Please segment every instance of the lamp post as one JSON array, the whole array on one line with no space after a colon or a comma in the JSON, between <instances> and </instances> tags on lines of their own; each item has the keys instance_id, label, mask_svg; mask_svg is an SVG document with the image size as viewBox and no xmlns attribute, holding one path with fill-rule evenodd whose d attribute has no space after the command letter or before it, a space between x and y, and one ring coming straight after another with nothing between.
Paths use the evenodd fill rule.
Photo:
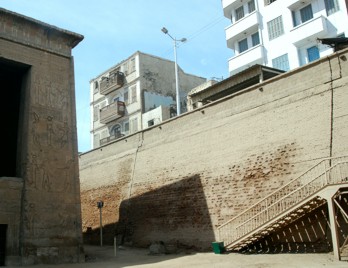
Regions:
<instances>
[{"instance_id":1,"label":"lamp post","mask_svg":"<svg viewBox=\"0 0 348 268\"><path fill-rule=\"evenodd\" d=\"M168 35L173 41L174 47L174 53L175 67L175 71L176 89L176 101L177 111L177 115L180 115L181 111L180 99L179 86L178 70L177 59L177 46L178 42L186 42L187 40L186 38L178 39L175 38L170 35L168 31L164 26L161 30L164 34Z\"/></svg>"},{"instance_id":2,"label":"lamp post","mask_svg":"<svg viewBox=\"0 0 348 268\"><path fill-rule=\"evenodd\" d=\"M100 211L100 246L103 246L103 232L102 228L103 230L102 219L102 209L104 205L104 202L102 201L98 201L97 204L97 206Z\"/></svg>"}]
</instances>

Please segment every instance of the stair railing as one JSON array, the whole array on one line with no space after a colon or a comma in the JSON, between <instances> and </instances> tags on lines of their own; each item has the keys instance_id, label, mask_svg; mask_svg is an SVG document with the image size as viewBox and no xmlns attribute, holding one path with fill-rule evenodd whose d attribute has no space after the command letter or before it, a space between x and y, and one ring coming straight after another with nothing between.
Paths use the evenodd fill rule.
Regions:
<instances>
[{"instance_id":1,"label":"stair railing","mask_svg":"<svg viewBox=\"0 0 348 268\"><path fill-rule=\"evenodd\" d=\"M340 157L324 159L295 179L291 181L272 193L224 224L218 227L219 241L224 241L225 245L228 245L260 227L267 222L278 216L305 199L318 191L328 184L333 184L343 182L345 181L348 175L348 156L344 156Z\"/></svg>"}]
</instances>

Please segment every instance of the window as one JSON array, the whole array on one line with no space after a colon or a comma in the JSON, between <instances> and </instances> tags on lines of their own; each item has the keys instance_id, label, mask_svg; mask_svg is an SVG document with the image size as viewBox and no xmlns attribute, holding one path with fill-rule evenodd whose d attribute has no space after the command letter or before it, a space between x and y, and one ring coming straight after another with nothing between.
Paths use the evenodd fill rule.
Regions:
<instances>
[{"instance_id":1,"label":"window","mask_svg":"<svg viewBox=\"0 0 348 268\"><path fill-rule=\"evenodd\" d=\"M154 119L150 120L148 122L148 127L155 125L154 124Z\"/></svg>"},{"instance_id":2,"label":"window","mask_svg":"<svg viewBox=\"0 0 348 268\"><path fill-rule=\"evenodd\" d=\"M124 90L124 101L127 106L129 98L128 96L128 88Z\"/></svg>"},{"instance_id":3,"label":"window","mask_svg":"<svg viewBox=\"0 0 348 268\"><path fill-rule=\"evenodd\" d=\"M327 16L328 16L338 11L339 11L339 7L338 2L337 0L325 0L324 3L325 1L325 6L327 14Z\"/></svg>"},{"instance_id":4,"label":"window","mask_svg":"<svg viewBox=\"0 0 348 268\"><path fill-rule=\"evenodd\" d=\"M248 48L247 38L244 39L238 42L239 48L239 53L241 53L247 50Z\"/></svg>"},{"instance_id":5,"label":"window","mask_svg":"<svg viewBox=\"0 0 348 268\"><path fill-rule=\"evenodd\" d=\"M244 17L244 9L242 5L241 7L240 7L235 10L236 16L236 21L237 21Z\"/></svg>"},{"instance_id":6,"label":"window","mask_svg":"<svg viewBox=\"0 0 348 268\"><path fill-rule=\"evenodd\" d=\"M253 13L251 12L255 11L255 4L254 0L250 1L248 3L248 9L249 13Z\"/></svg>"},{"instance_id":7,"label":"window","mask_svg":"<svg viewBox=\"0 0 348 268\"><path fill-rule=\"evenodd\" d=\"M135 118L131 120L131 129L132 133L134 133L138 131L138 118Z\"/></svg>"},{"instance_id":8,"label":"window","mask_svg":"<svg viewBox=\"0 0 348 268\"><path fill-rule=\"evenodd\" d=\"M251 34L252 42L252 46L256 46L256 45L260 44L259 33L257 32L255 33L252 35Z\"/></svg>"},{"instance_id":9,"label":"window","mask_svg":"<svg viewBox=\"0 0 348 268\"><path fill-rule=\"evenodd\" d=\"M282 35L284 32L282 20L282 16L280 16L268 22L267 24L269 39L270 40L274 39Z\"/></svg>"},{"instance_id":10,"label":"window","mask_svg":"<svg viewBox=\"0 0 348 268\"><path fill-rule=\"evenodd\" d=\"M130 60L129 73L135 72L134 71L136 70L135 63L135 58L133 58Z\"/></svg>"},{"instance_id":11,"label":"window","mask_svg":"<svg viewBox=\"0 0 348 268\"><path fill-rule=\"evenodd\" d=\"M128 62L125 62L123 66L123 73L126 75L128 75L129 72L128 67L129 66Z\"/></svg>"},{"instance_id":12,"label":"window","mask_svg":"<svg viewBox=\"0 0 348 268\"><path fill-rule=\"evenodd\" d=\"M313 18L313 13L311 4L308 5L298 10L296 10L292 11L293 23L294 27L295 27Z\"/></svg>"},{"instance_id":13,"label":"window","mask_svg":"<svg viewBox=\"0 0 348 268\"><path fill-rule=\"evenodd\" d=\"M289 65L288 54L285 54L283 55L273 59L272 61L272 65L273 67L281 70L288 71L290 70Z\"/></svg>"},{"instance_id":14,"label":"window","mask_svg":"<svg viewBox=\"0 0 348 268\"><path fill-rule=\"evenodd\" d=\"M131 92L131 103L137 102L137 95L136 86L133 86L130 88Z\"/></svg>"},{"instance_id":15,"label":"window","mask_svg":"<svg viewBox=\"0 0 348 268\"><path fill-rule=\"evenodd\" d=\"M303 23L313 18L313 14L311 4L310 4L305 7L301 9L300 10L301 22Z\"/></svg>"},{"instance_id":16,"label":"window","mask_svg":"<svg viewBox=\"0 0 348 268\"><path fill-rule=\"evenodd\" d=\"M94 105L93 114L93 119L94 123L96 121L98 121L99 117L99 107L97 104L95 107Z\"/></svg>"},{"instance_id":17,"label":"window","mask_svg":"<svg viewBox=\"0 0 348 268\"><path fill-rule=\"evenodd\" d=\"M266 5L270 5L272 3L276 1L277 0L264 0L266 2L264 2L266 7Z\"/></svg>"},{"instance_id":18,"label":"window","mask_svg":"<svg viewBox=\"0 0 348 268\"><path fill-rule=\"evenodd\" d=\"M311 62L316 60L320 58L319 50L317 46L314 46L307 49L308 61L309 62Z\"/></svg>"},{"instance_id":19,"label":"window","mask_svg":"<svg viewBox=\"0 0 348 268\"><path fill-rule=\"evenodd\" d=\"M96 81L93 83L94 87L94 94L98 93L99 89L99 86L98 81Z\"/></svg>"},{"instance_id":20,"label":"window","mask_svg":"<svg viewBox=\"0 0 348 268\"><path fill-rule=\"evenodd\" d=\"M119 137L121 134L121 125L119 124L114 125L111 129L110 132L110 133L112 136Z\"/></svg>"},{"instance_id":21,"label":"window","mask_svg":"<svg viewBox=\"0 0 348 268\"><path fill-rule=\"evenodd\" d=\"M129 130L129 122L125 122L124 125L125 132L128 132Z\"/></svg>"}]
</instances>

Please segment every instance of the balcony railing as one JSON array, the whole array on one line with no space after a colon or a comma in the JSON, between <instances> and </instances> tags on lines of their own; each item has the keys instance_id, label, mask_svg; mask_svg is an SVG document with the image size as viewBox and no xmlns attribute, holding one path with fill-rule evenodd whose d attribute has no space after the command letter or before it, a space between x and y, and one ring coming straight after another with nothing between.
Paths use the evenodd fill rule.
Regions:
<instances>
[{"instance_id":1,"label":"balcony railing","mask_svg":"<svg viewBox=\"0 0 348 268\"><path fill-rule=\"evenodd\" d=\"M118 101L104 107L100 110L100 123L106 124L123 116L124 116L125 112L125 103L120 101Z\"/></svg>"},{"instance_id":2,"label":"balcony railing","mask_svg":"<svg viewBox=\"0 0 348 268\"><path fill-rule=\"evenodd\" d=\"M251 48L244 52L233 57L229 59L229 65L230 75L233 75L255 64L263 64L263 47L262 45L258 45L256 46Z\"/></svg>"},{"instance_id":3,"label":"balcony railing","mask_svg":"<svg viewBox=\"0 0 348 268\"><path fill-rule=\"evenodd\" d=\"M238 0L222 0L222 5L224 13L224 16L228 18L231 18L231 14L233 9L239 5L240 5L241 2Z\"/></svg>"},{"instance_id":4,"label":"balcony railing","mask_svg":"<svg viewBox=\"0 0 348 268\"><path fill-rule=\"evenodd\" d=\"M108 137L104 138L100 140L100 144L101 146L113 141L118 139L124 136L125 136L125 135L119 132L114 135L112 135Z\"/></svg>"},{"instance_id":5,"label":"balcony railing","mask_svg":"<svg viewBox=\"0 0 348 268\"><path fill-rule=\"evenodd\" d=\"M254 11L253 13L248 14L244 17L233 24L229 26L225 29L226 34L226 38L228 47L233 49L234 48L234 44L236 41L246 37L246 35L250 35L258 30L259 22L259 13L258 11Z\"/></svg>"},{"instance_id":6,"label":"balcony railing","mask_svg":"<svg viewBox=\"0 0 348 268\"><path fill-rule=\"evenodd\" d=\"M109 77L103 77L100 83L100 93L104 95L105 95L123 86L124 82L124 74L121 72L114 72L116 73L111 73Z\"/></svg>"},{"instance_id":7,"label":"balcony railing","mask_svg":"<svg viewBox=\"0 0 348 268\"><path fill-rule=\"evenodd\" d=\"M224 241L226 245L234 245L238 248L240 241L242 246L244 244L241 241L251 233L261 227L268 228L267 224L272 223L272 220L285 219L281 216L292 212L297 205L301 206L301 202L305 203L307 199L313 198L324 188L329 185L345 185L348 181L348 168L347 155L342 157L330 158L323 160L298 177L290 181L280 188L256 203L235 217L219 227L219 240Z\"/></svg>"},{"instance_id":8,"label":"balcony railing","mask_svg":"<svg viewBox=\"0 0 348 268\"><path fill-rule=\"evenodd\" d=\"M301 24L292 29L290 33L290 39L294 45L299 46L305 45L307 41L312 42L318 38L322 38L327 36L328 29L327 20L325 17L321 16L312 19Z\"/></svg>"}]
</instances>

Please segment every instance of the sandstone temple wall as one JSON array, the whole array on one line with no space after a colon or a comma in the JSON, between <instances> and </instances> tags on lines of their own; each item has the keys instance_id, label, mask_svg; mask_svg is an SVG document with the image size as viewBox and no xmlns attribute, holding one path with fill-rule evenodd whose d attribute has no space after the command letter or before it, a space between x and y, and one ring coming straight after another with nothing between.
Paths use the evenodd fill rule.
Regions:
<instances>
[{"instance_id":1,"label":"sandstone temple wall","mask_svg":"<svg viewBox=\"0 0 348 268\"><path fill-rule=\"evenodd\" d=\"M13 127L5 126L0 132L8 131L17 136L13 146L8 145L13 139L2 133L2 153L14 154L14 160L5 163L15 167L13 172L2 167L0 177L0 191L7 194L0 194L0 224L7 225L6 264L23 264L78 262L84 260L82 244L80 196L78 167L73 56L71 51L84 37L52 26L4 9L0 9L0 68L8 77L1 76L2 91L4 103L8 103L7 108L2 111L2 116L8 118L7 123L14 121ZM17 110L11 110L15 103L19 105ZM21 92L14 95L14 91Z\"/></svg>"}]
</instances>

